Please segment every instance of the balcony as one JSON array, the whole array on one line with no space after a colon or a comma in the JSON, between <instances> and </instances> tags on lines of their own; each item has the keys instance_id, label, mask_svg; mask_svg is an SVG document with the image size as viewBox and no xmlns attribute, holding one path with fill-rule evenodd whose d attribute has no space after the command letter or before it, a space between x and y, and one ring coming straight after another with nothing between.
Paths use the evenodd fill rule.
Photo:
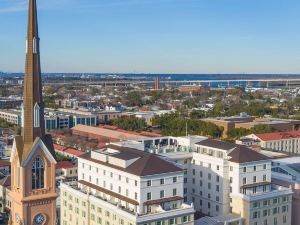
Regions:
<instances>
[{"instance_id":1,"label":"balcony","mask_svg":"<svg viewBox=\"0 0 300 225\"><path fill-rule=\"evenodd\" d=\"M187 146L183 146L167 145L162 146L158 145L159 146L153 146L149 148L145 148L145 151L157 154L165 154L169 153L184 152L192 152L192 148Z\"/></svg>"},{"instance_id":2,"label":"balcony","mask_svg":"<svg viewBox=\"0 0 300 225\"><path fill-rule=\"evenodd\" d=\"M245 194L240 194L242 193L236 194L230 194L233 196L238 196L248 201L257 201L266 199L270 198L274 198L285 195L289 195L293 194L293 192L291 188L287 188L285 187L272 184L271 186L271 190L270 191Z\"/></svg>"}]
</instances>

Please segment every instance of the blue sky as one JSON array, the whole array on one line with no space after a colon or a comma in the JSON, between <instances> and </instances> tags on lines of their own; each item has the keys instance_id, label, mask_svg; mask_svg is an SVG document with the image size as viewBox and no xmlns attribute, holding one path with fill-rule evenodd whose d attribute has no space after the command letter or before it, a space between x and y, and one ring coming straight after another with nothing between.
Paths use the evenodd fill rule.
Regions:
<instances>
[{"instance_id":1,"label":"blue sky","mask_svg":"<svg viewBox=\"0 0 300 225\"><path fill-rule=\"evenodd\" d=\"M62 72L161 73L300 73L300 0L295 0L37 0L39 8L39 18L42 60L42 68L44 72ZM20 72L24 70L25 43L27 16L27 0L0 0L0 71Z\"/></svg>"}]
</instances>

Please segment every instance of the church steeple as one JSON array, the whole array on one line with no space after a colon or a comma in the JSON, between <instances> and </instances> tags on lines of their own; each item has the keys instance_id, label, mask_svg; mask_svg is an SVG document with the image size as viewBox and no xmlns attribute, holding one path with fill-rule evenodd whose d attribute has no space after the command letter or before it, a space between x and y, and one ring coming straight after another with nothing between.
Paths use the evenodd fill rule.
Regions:
<instances>
[{"instance_id":1,"label":"church steeple","mask_svg":"<svg viewBox=\"0 0 300 225\"><path fill-rule=\"evenodd\" d=\"M57 196L56 189L56 158L51 135L45 134L44 109L44 105L42 97L42 88L40 63L39 42L37 12L36 0L29 0L28 30L26 44L26 64L24 80L24 100L22 108L22 136L15 136L10 159L11 165L11 210L10 225L18 225L22 224L31 225L43 224L52 225L56 225L56 200Z\"/></svg>"},{"instance_id":2,"label":"church steeple","mask_svg":"<svg viewBox=\"0 0 300 225\"><path fill-rule=\"evenodd\" d=\"M38 29L38 24L37 11L36 0L29 0L28 23L28 27L26 45L26 64L24 82L24 91L23 114L22 135L24 144L32 144L37 137L43 138L45 134L44 121L44 105L42 97L41 71L40 64L39 40Z\"/></svg>"}]
</instances>

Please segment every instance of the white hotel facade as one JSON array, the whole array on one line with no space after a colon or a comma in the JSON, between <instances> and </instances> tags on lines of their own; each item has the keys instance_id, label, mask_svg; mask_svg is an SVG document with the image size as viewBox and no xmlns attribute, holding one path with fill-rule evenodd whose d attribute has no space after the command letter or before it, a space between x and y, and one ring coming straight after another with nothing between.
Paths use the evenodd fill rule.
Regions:
<instances>
[{"instance_id":1,"label":"white hotel facade","mask_svg":"<svg viewBox=\"0 0 300 225\"><path fill-rule=\"evenodd\" d=\"M178 145L179 141L175 141L178 146L170 145L161 146L161 144L152 147L152 152L162 155L168 160L173 161L181 165L184 169L184 202L189 204L194 203L195 210L209 216L198 220L199 224L214 225L218 223L232 225L240 224L247 225L291 225L291 214L292 190L272 184L271 175L271 160L265 156L245 146L198 137L199 142L181 142L182 144L189 143L189 146ZM120 145L127 146L125 145L134 146L133 142L128 143L121 142ZM136 143L137 148L142 148L140 143ZM196 140L195 136L190 140ZM149 151L145 147L144 151Z\"/></svg>"},{"instance_id":2,"label":"white hotel facade","mask_svg":"<svg viewBox=\"0 0 300 225\"><path fill-rule=\"evenodd\" d=\"M78 159L78 182L61 184L61 225L94 225L98 224L109 225L133 225L137 224L146 225L162 225L185 224L190 225L194 224L194 209L193 204L187 204L183 202L183 190L184 174L182 169L173 163L168 162L156 155L131 148L109 145L106 148L86 154Z\"/></svg>"}]
</instances>

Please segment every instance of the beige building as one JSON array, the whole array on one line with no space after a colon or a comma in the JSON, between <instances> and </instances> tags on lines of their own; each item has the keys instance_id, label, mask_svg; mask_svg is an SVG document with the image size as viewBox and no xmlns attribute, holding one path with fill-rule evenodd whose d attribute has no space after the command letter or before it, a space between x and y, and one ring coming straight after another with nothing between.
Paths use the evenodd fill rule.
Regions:
<instances>
[{"instance_id":1,"label":"beige building","mask_svg":"<svg viewBox=\"0 0 300 225\"><path fill-rule=\"evenodd\" d=\"M72 181L77 180L78 176L78 168L77 164L73 163L69 161L61 161L56 164L56 179L59 181Z\"/></svg>"},{"instance_id":2,"label":"beige building","mask_svg":"<svg viewBox=\"0 0 300 225\"><path fill-rule=\"evenodd\" d=\"M91 152L79 157L78 162L78 182L65 183L61 184L61 225L68 225L78 224L83 225L94 225L98 224L113 225L167 225L183 224L190 225L194 224L194 206L183 203L183 170L173 163L169 162L154 154L144 152L139 150L112 145L110 145L105 148L100 150Z\"/></svg>"},{"instance_id":3,"label":"beige building","mask_svg":"<svg viewBox=\"0 0 300 225\"><path fill-rule=\"evenodd\" d=\"M241 128L250 129L256 126L261 125L266 125L271 127L277 130L278 131L285 132L294 130L298 130L300 125L300 121L298 120L281 119L275 118L259 118L254 116L250 116L246 114L242 113L238 116L228 117L210 118L202 119L205 121L210 122L218 126L219 127L223 128L223 132L222 136L223 138L227 138L227 132L235 128Z\"/></svg>"}]
</instances>

